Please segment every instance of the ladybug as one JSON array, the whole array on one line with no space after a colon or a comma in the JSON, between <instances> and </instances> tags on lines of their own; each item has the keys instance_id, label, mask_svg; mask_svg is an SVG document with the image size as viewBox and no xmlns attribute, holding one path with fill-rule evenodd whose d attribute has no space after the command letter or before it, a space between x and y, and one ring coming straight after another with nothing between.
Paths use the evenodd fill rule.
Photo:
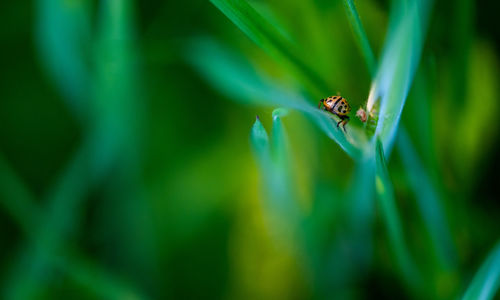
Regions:
<instances>
[{"instance_id":1,"label":"ladybug","mask_svg":"<svg viewBox=\"0 0 500 300\"><path fill-rule=\"evenodd\" d=\"M352 110L346 99L340 96L332 96L325 99L321 99L317 107L320 108L322 103L324 107L323 109L328 111L338 116L340 120L337 124L337 129L342 122L342 124L345 132L346 131L345 126L350 120L349 116L347 114Z\"/></svg>"}]
</instances>

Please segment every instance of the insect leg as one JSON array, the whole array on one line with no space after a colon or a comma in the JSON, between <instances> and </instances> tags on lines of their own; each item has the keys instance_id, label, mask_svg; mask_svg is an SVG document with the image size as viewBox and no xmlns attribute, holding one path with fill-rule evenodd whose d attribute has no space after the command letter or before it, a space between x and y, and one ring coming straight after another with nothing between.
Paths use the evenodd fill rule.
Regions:
<instances>
[{"instance_id":1,"label":"insect leg","mask_svg":"<svg viewBox=\"0 0 500 300\"><path fill-rule=\"evenodd\" d=\"M344 119L342 120L344 132L347 133L345 126L349 121L350 120L349 116L345 116L341 119Z\"/></svg>"}]
</instances>

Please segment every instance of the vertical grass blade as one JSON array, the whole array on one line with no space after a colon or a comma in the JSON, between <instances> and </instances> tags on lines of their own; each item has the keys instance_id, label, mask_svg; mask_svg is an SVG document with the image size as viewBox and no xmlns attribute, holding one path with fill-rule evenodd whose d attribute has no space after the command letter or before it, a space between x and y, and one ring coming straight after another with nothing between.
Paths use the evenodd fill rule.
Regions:
<instances>
[{"instance_id":1,"label":"vertical grass blade","mask_svg":"<svg viewBox=\"0 0 500 300\"><path fill-rule=\"evenodd\" d=\"M285 216L284 219L291 225L296 223L297 219L296 195L294 186L292 180L291 160L288 141L284 127L281 118L288 114L287 109L279 108L273 111L272 116L273 120L272 137L272 153L274 169L272 174L273 178L271 182L276 200L279 201L278 214Z\"/></svg>"},{"instance_id":2,"label":"vertical grass blade","mask_svg":"<svg viewBox=\"0 0 500 300\"><path fill-rule=\"evenodd\" d=\"M316 88L322 94L327 94L332 89L328 85L312 68L308 66L296 51L294 45L289 42L281 33L277 28L263 17L250 5L244 0L210 0L214 5L254 42L271 56L279 58L285 61L296 70L303 80L311 87Z\"/></svg>"},{"instance_id":3,"label":"vertical grass blade","mask_svg":"<svg viewBox=\"0 0 500 300\"><path fill-rule=\"evenodd\" d=\"M271 158L269 140L267 132L260 121L259 117L257 117L255 122L251 130L250 139L253 151L256 158L260 166L269 166L271 163Z\"/></svg>"},{"instance_id":4,"label":"vertical grass blade","mask_svg":"<svg viewBox=\"0 0 500 300\"><path fill-rule=\"evenodd\" d=\"M474 277L471 283L465 293L462 299L465 300L483 300L492 299L497 294L500 284L500 242L497 243Z\"/></svg>"},{"instance_id":5,"label":"vertical grass blade","mask_svg":"<svg viewBox=\"0 0 500 300\"><path fill-rule=\"evenodd\" d=\"M281 108L273 111L273 118L272 139L270 143L267 137L267 134L259 119L257 119L252 129L251 140L256 158L258 163L264 191L264 205L269 215L270 229L273 234L275 239L279 242L291 243L295 238L295 233L299 221L299 213L292 173L289 149L286 134L281 119L288 112Z\"/></svg>"},{"instance_id":6,"label":"vertical grass blade","mask_svg":"<svg viewBox=\"0 0 500 300\"><path fill-rule=\"evenodd\" d=\"M438 259L442 267L447 269L452 268L456 265L456 253L452 241L450 231L447 225L440 203L440 198L429 177L423 168L422 164L415 151L404 128L401 128L398 135L398 139L397 143L399 152L408 175L410 183L414 191L418 206L423 217L426 228L431 237L432 243Z\"/></svg>"},{"instance_id":7,"label":"vertical grass blade","mask_svg":"<svg viewBox=\"0 0 500 300\"><path fill-rule=\"evenodd\" d=\"M377 138L376 147L376 174L375 181L376 191L380 202L381 213L388 231L390 245L395 256L400 269L407 283L414 288L418 288L421 284L419 276L415 265L411 258L410 254L404 240L404 234L402 229L402 225L396 206L394 193L387 168L385 158L382 142Z\"/></svg>"},{"instance_id":8,"label":"vertical grass blade","mask_svg":"<svg viewBox=\"0 0 500 300\"><path fill-rule=\"evenodd\" d=\"M98 36L96 40L95 51L96 74L94 80L93 99L91 108L92 118L90 128L90 134L94 144L93 167L95 172L104 173L109 169L111 164L116 162L117 158L122 160L121 163L128 163L135 164L137 159L136 154L131 150L141 150L137 145L143 145L139 140L138 129L143 118L139 97L139 90L140 74L137 69L138 57L135 47L133 16L133 2L129 0L115 1L107 0L99 2L99 17Z\"/></svg>"},{"instance_id":9,"label":"vertical grass blade","mask_svg":"<svg viewBox=\"0 0 500 300\"><path fill-rule=\"evenodd\" d=\"M376 60L370 45L356 8L353 0L344 0L343 2L347 15L350 25L354 33L355 39L357 44L360 49L370 74L373 79L376 73Z\"/></svg>"},{"instance_id":10,"label":"vertical grass blade","mask_svg":"<svg viewBox=\"0 0 500 300\"><path fill-rule=\"evenodd\" d=\"M432 1L428 0L410 0L405 3L400 3L394 4L388 31L388 36L385 43L377 75L372 87L368 101L367 108L370 112L373 108L376 100L381 98L381 102L376 133L381 140L386 151L390 151L395 138L395 135L402 111L421 55L430 7Z\"/></svg>"},{"instance_id":11,"label":"vertical grass blade","mask_svg":"<svg viewBox=\"0 0 500 300\"><path fill-rule=\"evenodd\" d=\"M251 134L251 140L254 151L261 173L265 189L269 198L269 208L274 214L291 217L293 213L292 205L293 201L293 196L291 183L288 148L283 126L281 121L281 117L285 113L283 109L278 109L273 112L272 142L270 144L266 131L258 118L254 124Z\"/></svg>"}]
</instances>

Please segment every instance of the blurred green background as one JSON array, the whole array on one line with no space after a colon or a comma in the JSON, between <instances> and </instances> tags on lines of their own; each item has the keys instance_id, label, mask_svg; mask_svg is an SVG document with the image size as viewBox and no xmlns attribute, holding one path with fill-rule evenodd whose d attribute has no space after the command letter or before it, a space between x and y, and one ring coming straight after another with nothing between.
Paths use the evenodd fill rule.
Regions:
<instances>
[{"instance_id":1,"label":"blurred green background","mask_svg":"<svg viewBox=\"0 0 500 300\"><path fill-rule=\"evenodd\" d=\"M1 299L356 299L377 298L444 299L494 297L500 281L500 214L499 189L500 147L498 119L500 29L495 1L413 1L363 0L355 3L362 25L356 23L347 1L306 0L302 1L226 1L39 0L33 1L5 1L0 4L0 241ZM358 107L365 107L371 86L392 65L405 65L389 56L395 45L410 57L404 78L396 77L388 86L389 91L401 91L404 110L393 115L397 131L383 141L389 177L380 176L380 150L376 160L361 160L342 147L343 133L317 125L320 119L300 110L317 104L319 99L340 93L352 106L349 134L373 137L375 123L364 125L354 116ZM418 21L409 44L386 37L397 34L415 12ZM299 106L289 95L301 95L309 106Z\"/></svg>"}]
</instances>

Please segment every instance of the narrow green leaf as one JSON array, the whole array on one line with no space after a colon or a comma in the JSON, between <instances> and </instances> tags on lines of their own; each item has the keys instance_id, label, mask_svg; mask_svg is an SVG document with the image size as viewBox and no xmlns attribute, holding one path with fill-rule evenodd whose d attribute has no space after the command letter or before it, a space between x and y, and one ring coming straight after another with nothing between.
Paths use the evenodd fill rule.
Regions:
<instances>
[{"instance_id":1,"label":"narrow green leaf","mask_svg":"<svg viewBox=\"0 0 500 300\"><path fill-rule=\"evenodd\" d=\"M464 295L462 299L467 300L477 300L475 299L483 300L492 299L497 293L500 286L500 241L495 246L474 277L472 281Z\"/></svg>"},{"instance_id":2,"label":"narrow green leaf","mask_svg":"<svg viewBox=\"0 0 500 300\"><path fill-rule=\"evenodd\" d=\"M273 111L272 115L273 119L272 136L272 156L274 169L272 175L271 187L274 191L273 193L279 203L280 212L284 215L288 223L295 223L295 218L297 213L295 205L296 198L292 181L292 176L290 151L287 137L281 118L288 114L288 111L282 108L278 108Z\"/></svg>"},{"instance_id":3,"label":"narrow green leaf","mask_svg":"<svg viewBox=\"0 0 500 300\"><path fill-rule=\"evenodd\" d=\"M252 129L251 140L255 155L259 164L266 191L270 199L268 199L271 203L270 209L275 212L283 212L290 213L290 204L293 197L291 191L293 188L290 183L291 179L290 174L289 157L287 141L283 126L281 120L281 116L287 113L282 109L278 109L273 112L272 142L270 143L266 132L259 119L256 120Z\"/></svg>"},{"instance_id":4,"label":"narrow green leaf","mask_svg":"<svg viewBox=\"0 0 500 300\"><path fill-rule=\"evenodd\" d=\"M369 224L373 218L374 205L373 201L374 185L373 179L375 175L375 162L372 156L357 162L354 171L352 182L347 193L351 199L352 207L352 217L353 225L357 227L364 227L369 226Z\"/></svg>"},{"instance_id":5,"label":"narrow green leaf","mask_svg":"<svg viewBox=\"0 0 500 300\"><path fill-rule=\"evenodd\" d=\"M371 76L375 78L376 70L376 60L370 45L356 8L353 0L344 0L343 2L348 18L349 22L354 33L357 44L363 56L368 69Z\"/></svg>"},{"instance_id":6,"label":"narrow green leaf","mask_svg":"<svg viewBox=\"0 0 500 300\"><path fill-rule=\"evenodd\" d=\"M94 51L95 73L93 87L93 93L91 109L92 117L89 134L94 142L93 167L97 173L105 173L119 156L122 164L136 164L137 153L133 151L140 151L142 143L138 132L143 116L143 108L140 100L140 74L137 69L138 54L135 48L133 16L133 1L129 0L115 1L108 0L99 2L98 32Z\"/></svg>"},{"instance_id":7,"label":"narrow green leaf","mask_svg":"<svg viewBox=\"0 0 500 300\"><path fill-rule=\"evenodd\" d=\"M263 163L267 163L270 159L269 140L268 135L258 116L252 128L250 138L253 149L255 154L259 161Z\"/></svg>"},{"instance_id":8,"label":"narrow green leaf","mask_svg":"<svg viewBox=\"0 0 500 300\"><path fill-rule=\"evenodd\" d=\"M433 247L441 266L448 269L456 266L456 253L452 241L450 231L447 225L442 209L439 196L426 172L422 166L420 159L414 149L404 128L400 128L398 135L398 149L409 178L410 183L414 191L418 206L423 217L426 228L431 237Z\"/></svg>"},{"instance_id":9,"label":"narrow green leaf","mask_svg":"<svg viewBox=\"0 0 500 300\"><path fill-rule=\"evenodd\" d=\"M348 155L355 159L361 158L368 147L365 135L358 128L347 125L347 135L341 129L336 127L336 118L312 105L300 94L289 90L285 90L276 83L265 77L258 74L245 60L224 48L211 39L205 38L192 40L186 51L186 58L211 84L232 99L247 104L252 104L272 106L279 106L299 110L308 116L324 132L341 146Z\"/></svg>"},{"instance_id":10,"label":"narrow green leaf","mask_svg":"<svg viewBox=\"0 0 500 300\"><path fill-rule=\"evenodd\" d=\"M355 261L361 271L369 269L373 258L373 245L374 241L373 230L373 226L375 215L375 184L374 180L375 176L375 161L373 156L371 156L356 162L354 170L349 188L346 192L346 197L349 203L348 212L350 217L349 228L350 230L345 239L349 239L349 243L351 244L350 259Z\"/></svg>"},{"instance_id":11,"label":"narrow green leaf","mask_svg":"<svg viewBox=\"0 0 500 300\"><path fill-rule=\"evenodd\" d=\"M270 215L270 229L274 238L280 242L291 243L294 239L294 233L299 220L297 205L291 173L289 152L287 140L281 120L281 116L285 113L281 108L273 112L272 143L269 143L267 133L258 118L252 127L251 140L256 158L258 163L263 186L264 198L264 206Z\"/></svg>"},{"instance_id":12,"label":"narrow green leaf","mask_svg":"<svg viewBox=\"0 0 500 300\"><path fill-rule=\"evenodd\" d=\"M250 5L244 0L210 0L214 5L254 42L271 56L283 59L298 72L301 77L310 87L315 88L321 94L327 93L333 89L310 67L305 62L298 54L295 47L282 34L283 30L277 28L263 17Z\"/></svg>"},{"instance_id":13,"label":"narrow green leaf","mask_svg":"<svg viewBox=\"0 0 500 300\"><path fill-rule=\"evenodd\" d=\"M273 124L272 133L272 138L273 160L284 170L282 171L289 172L287 163L289 159L288 146L288 142L284 130L281 118L285 116L289 113L287 109L281 108L276 108L272 113Z\"/></svg>"},{"instance_id":14,"label":"narrow green leaf","mask_svg":"<svg viewBox=\"0 0 500 300\"><path fill-rule=\"evenodd\" d=\"M52 78L69 106L79 118L84 118L88 108L85 102L89 96L91 73L90 67L85 63L89 61L90 53L89 45L91 40L91 12L90 1L41 0L37 0L37 19L35 31L38 51L46 71Z\"/></svg>"},{"instance_id":15,"label":"narrow green leaf","mask_svg":"<svg viewBox=\"0 0 500 300\"><path fill-rule=\"evenodd\" d=\"M380 138L386 150L390 151L395 138L395 135L402 111L421 55L430 7L432 1L428 0L410 0L404 3L394 4L388 31L388 36L385 43L382 56L376 78L372 86L367 106L368 111L372 110L377 99L381 98L381 102L376 133Z\"/></svg>"},{"instance_id":16,"label":"narrow green leaf","mask_svg":"<svg viewBox=\"0 0 500 300\"><path fill-rule=\"evenodd\" d=\"M385 158L382 142L377 137L376 146L376 173L375 182L376 190L380 203L381 213L388 231L390 245L395 255L398 264L405 279L411 287L418 288L421 284L419 275L404 240L404 235L400 218L397 210L395 198L392 185L387 168Z\"/></svg>"}]
</instances>

